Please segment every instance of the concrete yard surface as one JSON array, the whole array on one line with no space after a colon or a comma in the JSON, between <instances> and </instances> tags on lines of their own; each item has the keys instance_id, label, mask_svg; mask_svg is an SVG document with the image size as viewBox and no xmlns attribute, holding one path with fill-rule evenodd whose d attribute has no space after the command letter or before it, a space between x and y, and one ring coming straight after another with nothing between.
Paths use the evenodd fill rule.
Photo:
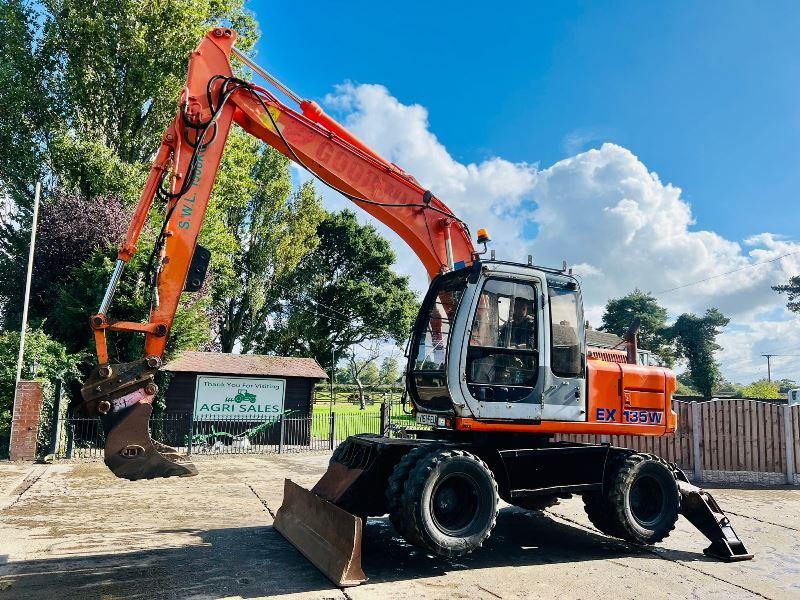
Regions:
<instances>
[{"instance_id":1,"label":"concrete yard surface","mask_svg":"<svg viewBox=\"0 0 800 600\"><path fill-rule=\"evenodd\" d=\"M543 512L529 512L509 506L502 509L492 536L480 551L455 560L434 559L400 539L386 518L370 519L365 528L363 568L371 580L358 588L337 589L272 528L272 516L281 503L284 477L309 487L325 472L328 454L285 454L281 455L212 457L198 461L198 477L135 482L115 479L102 463L39 465L0 464L0 599L241 598L393 599L398 598L716 598L800 598L800 488L712 489L714 496L730 516L736 530L756 560L726 564L708 559L701 552L708 542L682 518L669 538L654 548L641 548L601 535L588 523L578 496Z\"/></svg>"}]
</instances>

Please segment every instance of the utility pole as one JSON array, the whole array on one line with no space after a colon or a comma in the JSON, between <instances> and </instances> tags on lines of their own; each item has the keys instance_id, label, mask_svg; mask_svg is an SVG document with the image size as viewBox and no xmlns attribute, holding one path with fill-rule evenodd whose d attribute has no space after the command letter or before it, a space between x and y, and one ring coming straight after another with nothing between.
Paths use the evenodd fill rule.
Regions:
<instances>
[{"instance_id":1,"label":"utility pole","mask_svg":"<svg viewBox=\"0 0 800 600\"><path fill-rule=\"evenodd\" d=\"M762 354L763 357L766 357L767 361L768 373L768 382L772 383L771 382L771 366L770 359L775 356L779 356L776 354Z\"/></svg>"},{"instance_id":2,"label":"utility pole","mask_svg":"<svg viewBox=\"0 0 800 600\"><path fill-rule=\"evenodd\" d=\"M796 354L786 354L770 353L766 353L761 355L767 359L768 375L768 382L771 382L771 358L776 357L796 357L800 356L800 355Z\"/></svg>"},{"instance_id":3,"label":"utility pole","mask_svg":"<svg viewBox=\"0 0 800 600\"><path fill-rule=\"evenodd\" d=\"M31 230L31 238L29 252L23 310L20 343L17 365L15 384L15 389L21 378L27 322L29 299L30 294L32 273L38 217L41 187L40 182L36 182Z\"/></svg>"},{"instance_id":4,"label":"utility pole","mask_svg":"<svg viewBox=\"0 0 800 600\"><path fill-rule=\"evenodd\" d=\"M36 181L35 188L34 203L31 230L31 237L28 260L21 330L20 342L13 399L11 413L13 419L14 410L16 401L16 391L21 377L23 361L29 299L30 293L35 243L38 219L38 215L41 187L40 182ZM9 448L12 448L14 428L12 426L9 441Z\"/></svg>"}]
</instances>

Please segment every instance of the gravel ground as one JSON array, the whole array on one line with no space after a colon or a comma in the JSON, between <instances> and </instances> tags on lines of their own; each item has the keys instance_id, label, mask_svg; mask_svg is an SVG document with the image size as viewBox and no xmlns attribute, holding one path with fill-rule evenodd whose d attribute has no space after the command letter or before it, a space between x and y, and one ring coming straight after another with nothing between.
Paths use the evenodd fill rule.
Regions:
<instances>
[{"instance_id":1,"label":"gravel ground","mask_svg":"<svg viewBox=\"0 0 800 600\"><path fill-rule=\"evenodd\" d=\"M269 597L358 599L379 598L691 598L800 598L800 488L713 489L714 496L731 517L736 530L756 559L745 563L720 563L702 556L705 539L683 519L665 542L652 549L637 548L597 533L584 516L580 498L567 500L543 513L531 513L508 506L501 511L495 532L481 550L452 562L433 559L402 541L386 519L370 519L365 529L363 568L371 580L358 588L336 589L272 528L272 514L280 504L284 477L310 487L327 467L328 454L299 454L206 458L197 463L201 474L196 478L133 482L117 480L99 463L40 465L0 464L0 599L78 598L95 599L136 598L264 598Z\"/></svg>"}]
</instances>

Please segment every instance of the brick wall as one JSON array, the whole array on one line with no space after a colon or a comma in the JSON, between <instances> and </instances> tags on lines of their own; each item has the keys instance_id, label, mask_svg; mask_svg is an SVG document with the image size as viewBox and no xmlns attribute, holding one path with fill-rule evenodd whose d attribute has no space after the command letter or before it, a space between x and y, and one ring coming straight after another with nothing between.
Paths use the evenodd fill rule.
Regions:
<instances>
[{"instance_id":1,"label":"brick wall","mask_svg":"<svg viewBox=\"0 0 800 600\"><path fill-rule=\"evenodd\" d=\"M9 458L13 461L34 460L36 455L36 446L40 419L42 400L42 383L34 381L20 381L17 388L11 430L11 438L9 450Z\"/></svg>"}]
</instances>

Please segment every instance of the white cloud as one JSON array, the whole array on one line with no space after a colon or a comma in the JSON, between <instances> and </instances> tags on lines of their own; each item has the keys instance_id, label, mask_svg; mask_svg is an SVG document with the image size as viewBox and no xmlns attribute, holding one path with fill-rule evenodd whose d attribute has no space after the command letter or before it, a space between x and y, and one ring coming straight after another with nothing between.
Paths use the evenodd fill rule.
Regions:
<instances>
[{"instance_id":1,"label":"white cloud","mask_svg":"<svg viewBox=\"0 0 800 600\"><path fill-rule=\"evenodd\" d=\"M458 216L469 223L473 231L485 226L497 241L494 246L497 250L520 260L525 258L516 251L522 247L523 228L532 208L526 201L536 178L536 166L497 158L491 158L478 163L463 164L454 159L429 128L427 111L423 106L402 104L381 85L356 85L345 83L325 99L325 106L342 112L344 126L391 162L398 164L446 203ZM411 276L414 287L419 291L427 289L427 278L416 257L396 235L382 228L391 240L398 255L399 271ZM338 207L353 206L339 196L331 205Z\"/></svg>"},{"instance_id":2,"label":"white cloud","mask_svg":"<svg viewBox=\"0 0 800 600\"><path fill-rule=\"evenodd\" d=\"M343 123L367 144L417 178L471 226L489 228L499 258L522 261L531 252L538 264L558 265L567 258L582 278L588 317L597 324L607 298L623 295L634 288L657 292L758 263L766 263L692 286L657 294L673 315L686 311L700 312L715 305L734 320L720 342L726 347L720 354L726 376L745 381L761 376L764 369L760 355L782 340L781 347L789 346L794 338L800 355L800 322L782 308L785 300L769 288L800 272L800 244L768 233L755 234L740 243L695 227L690 205L682 199L680 188L664 183L629 150L609 143L563 160L541 171L534 163L514 163L497 157L465 165L454 159L429 128L427 109L421 106L401 104L384 86L344 83L325 99L326 106L342 115ZM414 255L399 238L384 228L398 254L399 270L411 276L414 287L421 291L427 286L424 272ZM350 206L348 201L329 192L324 194L330 208ZM787 359L779 376L800 377L800 360L795 365L795 376Z\"/></svg>"},{"instance_id":3,"label":"white cloud","mask_svg":"<svg viewBox=\"0 0 800 600\"><path fill-rule=\"evenodd\" d=\"M539 233L532 245L537 255L550 263L557 263L562 257L592 266L590 270L580 269L589 301L600 302L638 287L655 293L672 312L699 311L713 304L729 315L738 318L752 318L781 304L781 299L769 287L800 271L800 244L779 239L769 234L754 235L742 244L727 239L711 231L695 230L690 206L681 198L681 189L663 183L628 150L612 143L563 160L540 172L530 197L539 205L533 216L539 226ZM681 289L670 290L684 284L776 258L792 252L797 254Z\"/></svg>"}]
</instances>

